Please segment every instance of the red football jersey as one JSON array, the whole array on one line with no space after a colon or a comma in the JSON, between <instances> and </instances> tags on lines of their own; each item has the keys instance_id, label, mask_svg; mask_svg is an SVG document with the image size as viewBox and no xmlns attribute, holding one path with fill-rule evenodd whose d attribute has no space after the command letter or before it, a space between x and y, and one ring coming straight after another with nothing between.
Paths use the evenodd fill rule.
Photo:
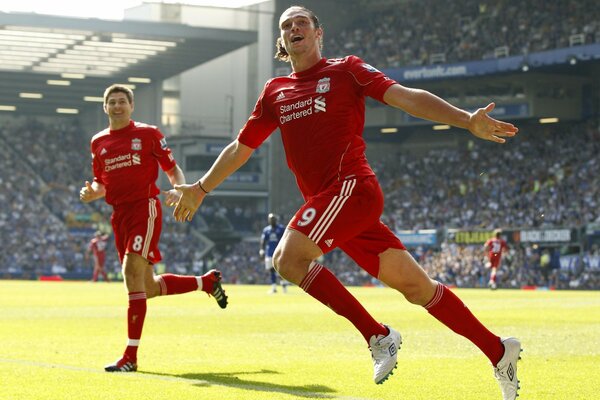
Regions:
<instances>
[{"instance_id":1,"label":"red football jersey","mask_svg":"<svg viewBox=\"0 0 600 400\"><path fill-rule=\"evenodd\" d=\"M106 250L108 243L108 236L104 235L105 236L95 237L90 241L88 248L92 251L95 256L102 255Z\"/></svg>"},{"instance_id":2,"label":"red football jersey","mask_svg":"<svg viewBox=\"0 0 600 400\"><path fill-rule=\"evenodd\" d=\"M508 248L507 243L503 239L495 238L489 238L483 246L488 250L488 258L491 259L495 257L499 257L503 254L501 253Z\"/></svg>"},{"instance_id":3,"label":"red football jersey","mask_svg":"<svg viewBox=\"0 0 600 400\"><path fill-rule=\"evenodd\" d=\"M155 183L158 177L158 164L166 172L177 165L163 135L156 127L133 121L127 127L117 130L105 129L94 136L91 141L91 149L94 180L106 186L106 202L113 206L138 200L157 196L161 192Z\"/></svg>"},{"instance_id":4,"label":"red football jersey","mask_svg":"<svg viewBox=\"0 0 600 400\"><path fill-rule=\"evenodd\" d=\"M365 113L365 97L369 96L381 102L387 89L395 82L354 55L339 59L322 59L310 69L284 77L273 78L267 82L249 119L238 135L238 141L252 148L257 148L276 128L280 128L288 165L295 176L299 187L305 198L320 192L336 181L353 176L365 176L374 174L367 161L364 152L366 146L363 137Z\"/></svg>"}]
</instances>

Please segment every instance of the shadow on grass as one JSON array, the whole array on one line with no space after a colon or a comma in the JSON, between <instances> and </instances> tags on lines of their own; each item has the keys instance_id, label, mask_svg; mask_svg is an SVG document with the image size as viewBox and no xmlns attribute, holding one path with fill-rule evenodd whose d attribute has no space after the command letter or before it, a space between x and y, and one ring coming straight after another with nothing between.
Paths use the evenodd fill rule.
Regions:
<instances>
[{"instance_id":1,"label":"shadow on grass","mask_svg":"<svg viewBox=\"0 0 600 400\"><path fill-rule=\"evenodd\" d=\"M280 374L280 372L264 369L261 370L253 371L201 373L170 374L148 371L138 371L137 374L149 374L157 376L167 377L189 381L195 386L204 387L215 385L262 392L278 392L303 397L334 398L338 396L331 394L337 391L329 387L322 385L285 385L242 378L245 375L255 375L259 374L268 375Z\"/></svg>"}]
</instances>

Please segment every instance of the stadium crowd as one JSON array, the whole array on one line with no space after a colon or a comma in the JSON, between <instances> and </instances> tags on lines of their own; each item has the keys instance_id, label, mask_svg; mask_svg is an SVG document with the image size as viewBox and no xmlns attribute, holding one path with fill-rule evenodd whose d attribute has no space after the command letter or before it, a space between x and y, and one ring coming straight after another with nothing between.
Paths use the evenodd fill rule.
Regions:
<instances>
[{"instance_id":1,"label":"stadium crowd","mask_svg":"<svg viewBox=\"0 0 600 400\"><path fill-rule=\"evenodd\" d=\"M569 268L561 268L558 258L559 248L547 248L542 250L532 245L518 245L510 248L504 256L498 275L498 285L503 288L541 287L563 289L600 289L600 269L590 269L588 262L589 257L600 257L598 245L594 247ZM489 277L483 245L461 245L445 242L440 249L418 247L409 249L431 277L450 286L463 287L487 287ZM247 284L266 283L268 274L264 269L264 265L258 256L258 242L244 241L228 247L224 252L213 252L206 263L211 266L218 266L228 273L228 281L232 283ZM329 267L345 284L353 286L378 286L381 282L372 278L341 251L336 250L325 255L321 261ZM552 254L551 263L544 263L544 256Z\"/></svg>"},{"instance_id":2,"label":"stadium crowd","mask_svg":"<svg viewBox=\"0 0 600 400\"><path fill-rule=\"evenodd\" d=\"M3 172L0 176L0 236L2 240L2 250L0 254L0 263L3 271L12 272L17 272L21 269L34 271L41 265L52 265L65 254L69 253L68 241L61 227L60 221L48 210L40 206L38 198L35 194L39 191L40 182L31 172L23 168L15 168L16 158L5 146L1 146L0 168Z\"/></svg>"},{"instance_id":3,"label":"stadium crowd","mask_svg":"<svg viewBox=\"0 0 600 400\"><path fill-rule=\"evenodd\" d=\"M97 228L110 233L110 207L102 201L86 204L79 201L78 192L84 181L91 179L91 162L88 139L84 136L76 120L72 123L27 118L4 121L0 128L0 141L3 153L0 162L0 236L2 240L2 251L0 255L0 278L4 273L21 274L25 277L71 273L77 276L91 276L92 261L85 259L88 243ZM162 255L170 270L177 271L199 268L199 259L207 245L193 234L190 226L176 223L170 216L170 210L164 209L163 217ZM110 274L120 274L120 264L111 238L107 252L106 268Z\"/></svg>"},{"instance_id":4,"label":"stadium crowd","mask_svg":"<svg viewBox=\"0 0 600 400\"><path fill-rule=\"evenodd\" d=\"M597 173L600 168L600 126L595 119L585 123L523 126L518 140L510 141L501 146L483 141L467 141L455 149L431 150L425 154L416 155L411 149L401 148L384 159L376 160L373 165L386 195L386 206L382 219L394 230L442 229L446 228L491 230L498 227L542 228L563 227L581 227L587 224L600 224L600 178ZM600 288L600 272L589 265L589 257L598 257L598 246L583 250L584 254L575 265L563 269L554 256L552 265L544 263L544 252L550 252L557 256L556 249L539 248L533 245L519 245L510 249L499 277L502 287L539 286L552 286L560 288ZM481 246L447 244L438 249L410 249L421 264L433 277L450 285L474 287L486 287L488 275ZM372 284L372 280L341 252L333 252L325 262L348 284Z\"/></svg>"},{"instance_id":5,"label":"stadium crowd","mask_svg":"<svg viewBox=\"0 0 600 400\"><path fill-rule=\"evenodd\" d=\"M385 158L371 160L386 195L383 219L392 229L492 229L498 227L579 227L589 224L600 224L600 126L595 119L585 123L523 126L518 140L499 146L479 141L466 141L457 148L436 149L417 155L402 146ZM91 277L92 263L85 259L88 243L97 227L110 232L110 208L101 201L83 205L77 197L82 182L91 179L89 141L77 119L18 118L2 120L0 131L0 278L9 273L27 278L42 275L72 273ZM326 34L325 55L331 57L356 54L380 69L432 64L436 55L444 55L437 60L450 63L551 50L577 44L600 43L600 9L593 0L568 0L557 2L530 0L526 7L515 1L465 0L445 3L441 8L436 0L406 0L364 13L335 35ZM158 267L181 274L198 273L219 266L230 283L267 283L268 275L258 255L258 235L266 221L266 212L255 211L250 205L209 197L192 224L175 224L169 209L164 208L161 247L164 263ZM598 244L585 248L579 262L561 269L556 250L519 244L508 249L498 276L501 287L552 286L563 288L600 288L600 271L589 267L588 257L600 257ZM410 250L432 277L450 285L476 287L486 286L487 276L482 246L445 243L439 248L415 248ZM340 251L333 251L323 261L348 285L378 284ZM200 236L211 231L235 233L245 240L212 248ZM117 275L121 267L111 239L107 253L107 271ZM277 211L285 222L294 211L296 204Z\"/></svg>"},{"instance_id":6,"label":"stadium crowd","mask_svg":"<svg viewBox=\"0 0 600 400\"><path fill-rule=\"evenodd\" d=\"M595 0L571 0L551 2L540 0L530 0L526 4L509 0L492 1L486 0L463 0L459 2L445 2L442 8L437 0L409 0L390 4L386 8L361 14L359 20L350 22L348 28L327 39L324 49L327 57L339 57L354 53L378 68L390 68L430 64L436 61L434 55L443 55L438 61L450 63L494 58L496 48L504 48L502 55L519 55L571 46L570 37L577 34L577 44L600 43L600 11Z\"/></svg>"},{"instance_id":7,"label":"stadium crowd","mask_svg":"<svg viewBox=\"0 0 600 400\"><path fill-rule=\"evenodd\" d=\"M596 120L578 124L535 125L522 127L519 139L500 146L479 141L468 141L454 149L432 150L418 157L400 146L385 159L374 160L373 165L385 190L386 204L383 219L394 229L450 228L491 229L498 227L571 227L600 222L600 164L600 129ZM2 243L0 276L8 272L29 276L68 273L91 274L91 262L84 259L88 242L97 224L83 234L69 225L70 215L100 215L100 226L108 227L109 209L100 201L87 206L78 201L77 191L82 182L91 176L87 140L81 136L77 124L48 123L33 119L5 122L0 128L1 156L0 163L0 232ZM266 220L265 215L247 210L243 204L230 204L215 198L209 203L193 226L174 223L168 209L164 211L161 250L166 270L180 273L198 273L218 265L231 283L266 283L268 276L258 255L258 235ZM600 288L600 273L588 270L584 262L568 269L542 267L543 250L525 246L516 246L510 249L499 275L500 284L506 288L524 285L551 285L562 288ZM439 249L410 249L432 276L446 283L459 286L485 286L487 280L481 247L448 244ZM345 283L352 285L377 284L340 251L325 255L326 262ZM204 255L207 244L198 238L198 233L211 230L245 232L242 242L218 247ZM108 249L107 270L116 274L120 268L112 241ZM586 251L588 255L599 256L597 246ZM279 210L282 216L289 216L293 210Z\"/></svg>"},{"instance_id":8,"label":"stadium crowd","mask_svg":"<svg viewBox=\"0 0 600 400\"><path fill-rule=\"evenodd\" d=\"M522 127L518 140L510 141L501 146L484 141L468 141L459 149L434 150L417 157L406 151L400 151L374 163L374 168L386 192L385 220L393 228L403 229L462 228L492 229L499 226L527 227L580 226L589 223L600 223L600 177L597 173L600 168L600 129L596 120L580 124L535 125Z\"/></svg>"}]
</instances>

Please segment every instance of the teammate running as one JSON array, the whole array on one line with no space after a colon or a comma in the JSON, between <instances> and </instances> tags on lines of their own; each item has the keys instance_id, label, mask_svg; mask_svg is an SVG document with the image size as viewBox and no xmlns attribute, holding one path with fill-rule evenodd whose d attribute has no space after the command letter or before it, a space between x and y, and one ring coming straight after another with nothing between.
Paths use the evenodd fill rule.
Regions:
<instances>
[{"instance_id":1,"label":"teammate running","mask_svg":"<svg viewBox=\"0 0 600 400\"><path fill-rule=\"evenodd\" d=\"M104 197L106 202L114 208L111 221L129 300L127 317L128 342L122 358L104 368L109 372L128 372L137 370L137 353L147 308L146 300L155 296L179 294L197 290L201 290L214 296L221 308L226 308L228 299L220 283L222 274L214 269L201 276L185 276L169 274L155 275L152 266L162 259L158 246L162 223L162 210L158 195L160 191L156 185L159 164L173 186L185 182L184 174L174 159L163 135L156 127L133 121L130 117L134 109L134 95L130 89L121 85L112 85L104 91L104 110L109 120L109 127L98 133L91 139L91 151L94 178L92 183L86 181L80 192L81 201L88 202ZM165 192L167 205L172 206L179 198L179 193L172 189Z\"/></svg>"}]
</instances>

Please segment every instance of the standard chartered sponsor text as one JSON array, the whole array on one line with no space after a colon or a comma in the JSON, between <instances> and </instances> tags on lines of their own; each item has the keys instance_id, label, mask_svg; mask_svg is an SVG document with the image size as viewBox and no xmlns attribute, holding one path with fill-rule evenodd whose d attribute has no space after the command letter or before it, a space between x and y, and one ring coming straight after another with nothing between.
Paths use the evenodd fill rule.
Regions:
<instances>
[{"instance_id":1,"label":"standard chartered sponsor text","mask_svg":"<svg viewBox=\"0 0 600 400\"><path fill-rule=\"evenodd\" d=\"M105 160L105 173L115 169L132 166L131 155L129 152L128 154L120 155L116 157Z\"/></svg>"},{"instance_id":2,"label":"standard chartered sponsor text","mask_svg":"<svg viewBox=\"0 0 600 400\"><path fill-rule=\"evenodd\" d=\"M301 100L291 104L281 105L280 110L281 115L280 118L280 124L284 124L293 120L305 117L313 113L313 109L312 107L313 101L312 97L305 100Z\"/></svg>"}]
</instances>

